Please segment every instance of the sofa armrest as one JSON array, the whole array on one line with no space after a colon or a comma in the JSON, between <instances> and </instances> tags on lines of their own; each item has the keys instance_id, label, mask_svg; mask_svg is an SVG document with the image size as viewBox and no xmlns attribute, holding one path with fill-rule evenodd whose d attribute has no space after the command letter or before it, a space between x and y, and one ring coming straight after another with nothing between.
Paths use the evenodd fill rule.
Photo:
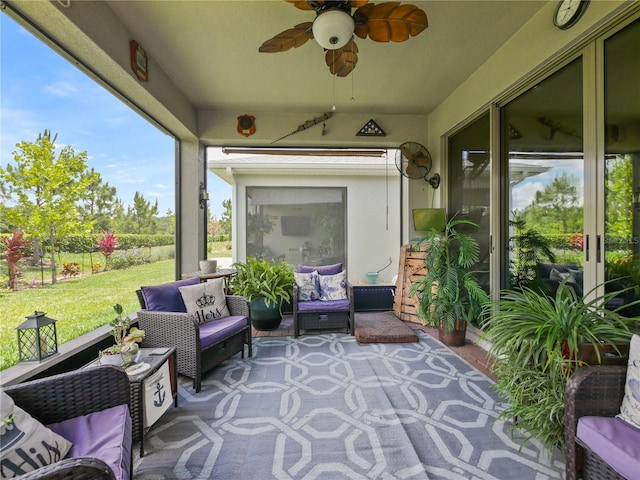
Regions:
<instances>
[{"instance_id":1,"label":"sofa armrest","mask_svg":"<svg viewBox=\"0 0 640 480\"><path fill-rule=\"evenodd\" d=\"M226 298L227 306L232 316L245 316L249 319L249 305L248 301L244 297L236 295L227 295Z\"/></svg>"},{"instance_id":2,"label":"sofa armrest","mask_svg":"<svg viewBox=\"0 0 640 480\"><path fill-rule=\"evenodd\" d=\"M627 366L592 366L579 369L570 377L567 383L565 393L565 432L567 480L574 480L579 478L582 461L581 457L582 453L575 444L578 419L584 416L600 416L613 417L619 413L624 394Z\"/></svg>"},{"instance_id":3,"label":"sofa armrest","mask_svg":"<svg viewBox=\"0 0 640 480\"><path fill-rule=\"evenodd\" d=\"M20 480L69 480L67 479L88 480L115 480L115 476L109 467L102 461L95 458L77 457L64 459L60 461L37 469L20 476Z\"/></svg>"},{"instance_id":4,"label":"sofa armrest","mask_svg":"<svg viewBox=\"0 0 640 480\"><path fill-rule=\"evenodd\" d=\"M140 346L149 348L158 347L177 346L183 344L189 344L195 346L199 341L199 332L197 319L191 314L180 312L165 312L145 310L139 310L137 314L139 328L145 331L145 337Z\"/></svg>"},{"instance_id":5,"label":"sofa armrest","mask_svg":"<svg viewBox=\"0 0 640 480\"><path fill-rule=\"evenodd\" d=\"M130 405L129 380L127 374L120 368L113 366L103 365L74 371L27 382L5 388L6 393L12 397L16 405L22 408L43 424L57 423L68 419L104 410L119 405Z\"/></svg>"}]
</instances>

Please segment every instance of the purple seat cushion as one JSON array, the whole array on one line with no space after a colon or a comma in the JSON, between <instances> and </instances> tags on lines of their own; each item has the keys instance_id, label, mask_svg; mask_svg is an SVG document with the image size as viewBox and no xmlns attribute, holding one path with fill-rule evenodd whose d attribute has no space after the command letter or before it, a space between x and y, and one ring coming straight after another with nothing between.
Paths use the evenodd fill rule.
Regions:
<instances>
[{"instance_id":1,"label":"purple seat cushion","mask_svg":"<svg viewBox=\"0 0 640 480\"><path fill-rule=\"evenodd\" d=\"M579 418L576 436L587 446L610 466L615 471L626 478L638 478L637 475L640 470L640 430L624 420L614 417L606 417L587 416Z\"/></svg>"},{"instance_id":2,"label":"purple seat cushion","mask_svg":"<svg viewBox=\"0 0 640 480\"><path fill-rule=\"evenodd\" d=\"M232 335L238 332L248 325L248 320L246 316L227 316L204 323L199 325L201 343L201 347L204 348Z\"/></svg>"},{"instance_id":3,"label":"purple seat cushion","mask_svg":"<svg viewBox=\"0 0 640 480\"><path fill-rule=\"evenodd\" d=\"M142 286L141 289L147 310L169 312L187 312L186 308L178 287L198 284L200 282L198 277L192 277L192 278L171 282L155 286Z\"/></svg>"},{"instance_id":4,"label":"purple seat cushion","mask_svg":"<svg viewBox=\"0 0 640 480\"><path fill-rule=\"evenodd\" d=\"M314 271L317 271L319 275L334 275L340 273L342 270L343 264L341 263L331 265L323 266L313 266L297 265L298 273L310 273Z\"/></svg>"},{"instance_id":5,"label":"purple seat cushion","mask_svg":"<svg viewBox=\"0 0 640 480\"><path fill-rule=\"evenodd\" d=\"M342 300L320 301L321 300L315 301L298 302L298 311L302 312L317 311L323 312L334 311L346 311L350 310L350 304L348 299L340 299Z\"/></svg>"},{"instance_id":6,"label":"purple seat cushion","mask_svg":"<svg viewBox=\"0 0 640 480\"><path fill-rule=\"evenodd\" d=\"M72 442L74 444L66 458L85 457L92 457L104 461L114 473L116 479L129 479L131 462L132 426L128 405L120 405L98 412L62 421L63 422L47 425L52 430Z\"/></svg>"}]
</instances>

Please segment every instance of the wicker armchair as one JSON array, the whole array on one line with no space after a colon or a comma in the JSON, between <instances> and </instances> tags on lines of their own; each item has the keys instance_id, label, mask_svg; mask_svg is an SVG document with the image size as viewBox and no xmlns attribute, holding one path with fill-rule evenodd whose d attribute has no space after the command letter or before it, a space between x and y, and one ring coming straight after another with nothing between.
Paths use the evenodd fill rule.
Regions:
<instances>
[{"instance_id":1,"label":"wicker armchair","mask_svg":"<svg viewBox=\"0 0 640 480\"><path fill-rule=\"evenodd\" d=\"M177 346L177 368L179 373L193 379L193 387L197 393L201 390L201 384L202 374L210 370L239 352L244 359L244 345L248 346L248 356L252 357L252 339L250 322L240 330L224 336L212 344L202 347L200 328L202 324L198 322L195 316L187 313L177 312L166 312L146 310L145 300L139 289L137 295L142 309L136 313L139 327L145 331L145 339L140 346L147 347L156 347ZM245 298L240 296L226 295L226 302L231 316L243 316L249 318L249 307Z\"/></svg>"},{"instance_id":2,"label":"wicker armchair","mask_svg":"<svg viewBox=\"0 0 640 480\"><path fill-rule=\"evenodd\" d=\"M101 366L94 368L69 372L4 388L7 394L12 397L16 405L26 411L37 420L46 425L97 412L116 406L130 404L129 379L122 369L112 366ZM71 457L20 476L21 479L115 479L114 472L101 459L82 457ZM131 456L131 435L128 435L129 444L124 446ZM128 464L132 467L131 458Z\"/></svg>"},{"instance_id":3,"label":"wicker armchair","mask_svg":"<svg viewBox=\"0 0 640 480\"><path fill-rule=\"evenodd\" d=\"M572 375L567 384L565 395L565 429L566 451L566 480L591 479L617 479L624 480L624 478L611 469L601 458L583 445L576 438L577 423L579 418L585 416L600 416L613 417L619 413L624 394L626 373L627 368L623 366L594 366L580 369Z\"/></svg>"}]
</instances>

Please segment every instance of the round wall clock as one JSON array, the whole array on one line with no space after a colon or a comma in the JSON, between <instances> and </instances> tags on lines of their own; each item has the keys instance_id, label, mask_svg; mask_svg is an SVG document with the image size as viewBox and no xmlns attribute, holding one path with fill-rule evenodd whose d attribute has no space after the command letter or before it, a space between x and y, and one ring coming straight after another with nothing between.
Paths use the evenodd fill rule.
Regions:
<instances>
[{"instance_id":1,"label":"round wall clock","mask_svg":"<svg viewBox=\"0 0 640 480\"><path fill-rule=\"evenodd\" d=\"M553 20L555 26L560 29L567 29L575 25L585 12L589 4L589 0L560 0L555 10Z\"/></svg>"}]
</instances>

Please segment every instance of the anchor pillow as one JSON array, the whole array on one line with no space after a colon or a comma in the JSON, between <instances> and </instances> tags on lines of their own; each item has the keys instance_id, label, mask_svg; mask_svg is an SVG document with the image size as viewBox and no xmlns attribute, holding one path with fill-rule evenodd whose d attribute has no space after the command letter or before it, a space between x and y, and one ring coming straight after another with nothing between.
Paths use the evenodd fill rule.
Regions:
<instances>
[{"instance_id":1,"label":"anchor pillow","mask_svg":"<svg viewBox=\"0 0 640 480\"><path fill-rule=\"evenodd\" d=\"M22 409L14 404L13 399L3 391L0 391L0 451L1 455L0 478L12 478L64 459L73 444L43 425Z\"/></svg>"}]
</instances>

